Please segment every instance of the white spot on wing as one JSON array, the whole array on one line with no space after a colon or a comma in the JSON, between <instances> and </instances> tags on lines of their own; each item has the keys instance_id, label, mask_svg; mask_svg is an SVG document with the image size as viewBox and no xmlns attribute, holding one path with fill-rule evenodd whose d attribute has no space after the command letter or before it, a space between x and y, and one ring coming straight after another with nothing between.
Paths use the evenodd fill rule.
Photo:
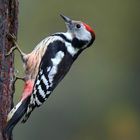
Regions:
<instances>
[{"instance_id":1,"label":"white spot on wing","mask_svg":"<svg viewBox=\"0 0 140 140\"><path fill-rule=\"evenodd\" d=\"M42 79L48 90L49 86L48 81L44 75L42 75L41 79Z\"/></svg>"},{"instance_id":2,"label":"white spot on wing","mask_svg":"<svg viewBox=\"0 0 140 140\"><path fill-rule=\"evenodd\" d=\"M33 95L35 95L37 91L35 88L34 91L32 95L30 100L30 104L35 104L35 100Z\"/></svg>"},{"instance_id":3,"label":"white spot on wing","mask_svg":"<svg viewBox=\"0 0 140 140\"><path fill-rule=\"evenodd\" d=\"M47 72L49 72L51 68L52 67L48 67L47 70Z\"/></svg>"},{"instance_id":4,"label":"white spot on wing","mask_svg":"<svg viewBox=\"0 0 140 140\"><path fill-rule=\"evenodd\" d=\"M55 64L55 66L59 64L64 56L64 53L62 51L58 51L60 52L57 52L55 57L51 59L51 60L53 64L54 66Z\"/></svg>"},{"instance_id":5,"label":"white spot on wing","mask_svg":"<svg viewBox=\"0 0 140 140\"><path fill-rule=\"evenodd\" d=\"M39 93L44 99L45 97L45 93L42 89L40 84L38 87L39 91Z\"/></svg>"},{"instance_id":6,"label":"white spot on wing","mask_svg":"<svg viewBox=\"0 0 140 140\"><path fill-rule=\"evenodd\" d=\"M64 56L64 52L60 51L58 52L57 52L55 57L51 59L51 60L53 64L53 65L48 75L49 81L51 83L50 87L51 86L53 85L52 81L53 83L53 79L55 75L57 72L58 65L62 60Z\"/></svg>"},{"instance_id":7,"label":"white spot on wing","mask_svg":"<svg viewBox=\"0 0 140 140\"><path fill-rule=\"evenodd\" d=\"M47 91L47 95L51 93L51 91Z\"/></svg>"},{"instance_id":8,"label":"white spot on wing","mask_svg":"<svg viewBox=\"0 0 140 140\"><path fill-rule=\"evenodd\" d=\"M42 104L37 97L38 96L35 96L35 100L37 104L37 105L41 105Z\"/></svg>"},{"instance_id":9,"label":"white spot on wing","mask_svg":"<svg viewBox=\"0 0 140 140\"><path fill-rule=\"evenodd\" d=\"M43 70L40 70L40 76L43 72Z\"/></svg>"},{"instance_id":10,"label":"white spot on wing","mask_svg":"<svg viewBox=\"0 0 140 140\"><path fill-rule=\"evenodd\" d=\"M36 85L39 85L40 84L40 80L38 79L36 83Z\"/></svg>"},{"instance_id":11,"label":"white spot on wing","mask_svg":"<svg viewBox=\"0 0 140 140\"><path fill-rule=\"evenodd\" d=\"M54 65L49 73L48 78L49 76L49 81L51 82L53 80L50 80L52 76L53 77L57 72L57 67L55 66Z\"/></svg>"}]
</instances>

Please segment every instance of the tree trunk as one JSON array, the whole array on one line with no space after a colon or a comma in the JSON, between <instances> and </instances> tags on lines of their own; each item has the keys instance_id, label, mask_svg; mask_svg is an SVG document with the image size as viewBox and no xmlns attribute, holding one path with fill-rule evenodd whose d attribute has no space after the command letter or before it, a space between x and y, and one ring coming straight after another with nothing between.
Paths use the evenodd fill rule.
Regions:
<instances>
[{"instance_id":1,"label":"tree trunk","mask_svg":"<svg viewBox=\"0 0 140 140\"><path fill-rule=\"evenodd\" d=\"M14 77L14 55L12 54L6 58L5 55L10 49L14 44L13 44L12 40L8 39L8 34L15 34L13 35L17 36L18 22L18 16L17 18L18 12L18 0L0 0L0 140L8 140L3 132L4 129L6 124L7 115L13 105L13 98L14 88L12 85ZM10 139L12 139L11 137Z\"/></svg>"}]
</instances>

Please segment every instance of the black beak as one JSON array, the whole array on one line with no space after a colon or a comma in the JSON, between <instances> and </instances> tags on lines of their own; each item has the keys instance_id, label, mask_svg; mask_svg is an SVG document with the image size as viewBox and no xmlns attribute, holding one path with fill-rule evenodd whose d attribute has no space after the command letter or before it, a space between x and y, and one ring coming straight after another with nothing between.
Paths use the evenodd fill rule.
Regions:
<instances>
[{"instance_id":1,"label":"black beak","mask_svg":"<svg viewBox=\"0 0 140 140\"><path fill-rule=\"evenodd\" d=\"M71 23L73 21L71 19L61 14L60 15L65 22L67 23Z\"/></svg>"}]
</instances>

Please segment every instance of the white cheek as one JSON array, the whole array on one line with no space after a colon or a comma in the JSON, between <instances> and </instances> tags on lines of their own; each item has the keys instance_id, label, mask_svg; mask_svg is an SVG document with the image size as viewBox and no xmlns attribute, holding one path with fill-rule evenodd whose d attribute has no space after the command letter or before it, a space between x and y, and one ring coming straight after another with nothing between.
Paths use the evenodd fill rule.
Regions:
<instances>
[{"instance_id":1,"label":"white cheek","mask_svg":"<svg viewBox=\"0 0 140 140\"><path fill-rule=\"evenodd\" d=\"M90 32L89 32L84 28L82 29L77 32L76 33L76 37L80 40L85 40L90 41L91 40L91 36Z\"/></svg>"}]
</instances>

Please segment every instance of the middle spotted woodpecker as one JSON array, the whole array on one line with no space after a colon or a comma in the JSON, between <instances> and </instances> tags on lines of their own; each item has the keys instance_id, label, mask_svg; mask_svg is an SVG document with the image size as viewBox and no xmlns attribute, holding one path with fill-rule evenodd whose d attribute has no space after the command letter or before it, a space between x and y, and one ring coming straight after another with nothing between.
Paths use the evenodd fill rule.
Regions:
<instances>
[{"instance_id":1,"label":"middle spotted woodpecker","mask_svg":"<svg viewBox=\"0 0 140 140\"><path fill-rule=\"evenodd\" d=\"M11 134L14 127L23 116L23 118L22 123L26 122L32 111L37 107L41 106L44 102L47 99L58 84L64 77L66 75L70 68L73 63L82 51L87 48L90 47L95 39L95 34L92 28L88 25L80 21L71 20L71 19L63 15L61 15L66 24L67 29L66 33L61 32L53 34L40 42L31 53L27 54L23 53L17 45L16 47L20 53L22 58L25 70L25 77L24 79L25 81L23 93L20 101L10 112L8 115L6 130L6 132L9 136ZM12 52L14 49L10 51Z\"/></svg>"}]
</instances>

